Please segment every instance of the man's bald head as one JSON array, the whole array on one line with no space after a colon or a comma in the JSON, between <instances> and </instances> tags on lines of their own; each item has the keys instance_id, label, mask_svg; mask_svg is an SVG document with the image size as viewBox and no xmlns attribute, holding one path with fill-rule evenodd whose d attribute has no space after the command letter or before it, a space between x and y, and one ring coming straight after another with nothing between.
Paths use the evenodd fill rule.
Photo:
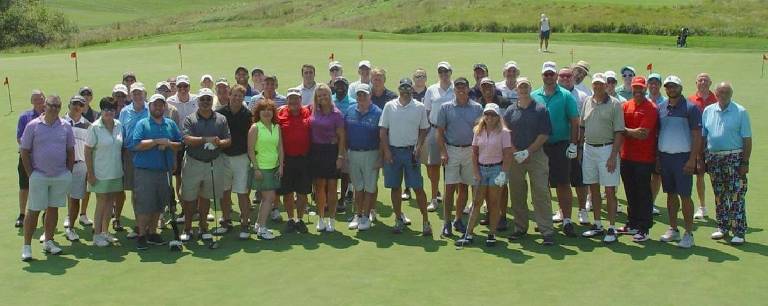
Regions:
<instances>
[{"instance_id":1,"label":"man's bald head","mask_svg":"<svg viewBox=\"0 0 768 306\"><path fill-rule=\"evenodd\" d=\"M712 83L710 75L707 73L699 73L696 78L696 82L697 88L700 92L708 91Z\"/></svg>"},{"instance_id":2,"label":"man's bald head","mask_svg":"<svg viewBox=\"0 0 768 306\"><path fill-rule=\"evenodd\" d=\"M722 82L717 85L715 93L717 97L719 102L726 103L730 102L731 99L733 95L733 90L732 85L728 82Z\"/></svg>"}]
</instances>

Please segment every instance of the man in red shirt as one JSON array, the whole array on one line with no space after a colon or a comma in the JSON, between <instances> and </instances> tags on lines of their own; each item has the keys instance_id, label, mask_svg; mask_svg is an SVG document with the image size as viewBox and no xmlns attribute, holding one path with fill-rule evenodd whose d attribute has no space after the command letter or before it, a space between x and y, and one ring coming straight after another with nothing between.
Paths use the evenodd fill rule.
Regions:
<instances>
[{"instance_id":1,"label":"man in red shirt","mask_svg":"<svg viewBox=\"0 0 768 306\"><path fill-rule=\"evenodd\" d=\"M717 99L715 95L710 89L712 83L710 75L707 73L701 73L697 75L696 81L697 91L687 99L693 104L698 107L700 112L703 112L704 108L717 102ZM707 212L705 205L705 182L704 178L705 170L703 158L703 150L697 158L697 162L695 171L696 175L696 189L699 201L699 206L694 215L694 219L705 219Z\"/></svg>"},{"instance_id":2,"label":"man in red shirt","mask_svg":"<svg viewBox=\"0 0 768 306\"><path fill-rule=\"evenodd\" d=\"M652 205L650 181L652 172L656 163L658 110L655 104L646 98L646 79L639 76L634 78L631 83L633 98L624 103L623 107L626 130L626 137L620 152L621 160L621 175L628 203L628 225L618 230L619 233L632 234L635 242L645 241L649 238L648 234L653 222L652 217Z\"/></svg>"},{"instance_id":3,"label":"man in red shirt","mask_svg":"<svg viewBox=\"0 0 768 306\"><path fill-rule=\"evenodd\" d=\"M277 117L283 139L291 139L283 142L284 156L284 168L277 194L282 195L289 220L286 225L286 232L298 231L305 234L308 230L302 219L307 205L307 196L312 190L312 180L309 174L309 164L308 155L310 147L310 126L309 119L311 112L306 106L302 106L301 90L297 88L292 88L287 91L287 104L278 109ZM294 216L294 207L296 212Z\"/></svg>"}]
</instances>

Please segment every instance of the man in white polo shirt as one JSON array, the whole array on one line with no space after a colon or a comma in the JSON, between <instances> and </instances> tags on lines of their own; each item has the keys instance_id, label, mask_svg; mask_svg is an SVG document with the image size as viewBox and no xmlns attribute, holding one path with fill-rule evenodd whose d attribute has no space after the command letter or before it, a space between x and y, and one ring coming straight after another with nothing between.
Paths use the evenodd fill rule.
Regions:
<instances>
[{"instance_id":1,"label":"man in white polo shirt","mask_svg":"<svg viewBox=\"0 0 768 306\"><path fill-rule=\"evenodd\" d=\"M315 67L310 64L304 64L301 69L302 79L302 83L296 86L301 89L302 95L302 105L306 106L313 104L314 96L315 89L317 88L317 84L315 80Z\"/></svg>"},{"instance_id":2,"label":"man in white polo shirt","mask_svg":"<svg viewBox=\"0 0 768 306\"><path fill-rule=\"evenodd\" d=\"M510 105L511 104L517 103L518 97L516 86L516 79L520 76L520 71L516 62L514 61L509 61L503 65L503 71L504 81L496 82L496 86L497 90L501 92L502 97L509 101Z\"/></svg>"},{"instance_id":3,"label":"man in white polo shirt","mask_svg":"<svg viewBox=\"0 0 768 306\"><path fill-rule=\"evenodd\" d=\"M180 75L176 77L176 86L177 90L176 94L168 98L167 99L167 105L175 107L178 112L178 117L180 122L174 122L180 127L187 116L196 113L198 109L198 97L195 95L190 93L191 89L189 76L185 75ZM175 191L177 195L177 199L181 199L181 173L185 149L183 148L176 153L176 162L178 166L173 174L176 182ZM178 220L182 222L185 215L183 211Z\"/></svg>"},{"instance_id":4,"label":"man in white polo shirt","mask_svg":"<svg viewBox=\"0 0 768 306\"><path fill-rule=\"evenodd\" d=\"M427 88L423 102L425 106L430 124L430 128L426 140L426 146L421 157L421 162L426 165L427 173L431 183L431 191L432 198L427 208L431 212L436 211L439 203L442 200L439 189L440 181L440 151L436 139L436 134L437 130L436 125L441 104L451 101L455 98L454 91L454 87L451 79L452 73L452 67L450 63L444 61L437 64L438 75L439 81Z\"/></svg>"},{"instance_id":5,"label":"man in white polo shirt","mask_svg":"<svg viewBox=\"0 0 768 306\"><path fill-rule=\"evenodd\" d=\"M371 80L371 74L370 74L372 67L370 60L361 60L358 64L358 75L360 76L359 80L352 82L349 87L348 92L348 97L355 97L357 91L360 84L367 84L372 87Z\"/></svg>"}]
</instances>

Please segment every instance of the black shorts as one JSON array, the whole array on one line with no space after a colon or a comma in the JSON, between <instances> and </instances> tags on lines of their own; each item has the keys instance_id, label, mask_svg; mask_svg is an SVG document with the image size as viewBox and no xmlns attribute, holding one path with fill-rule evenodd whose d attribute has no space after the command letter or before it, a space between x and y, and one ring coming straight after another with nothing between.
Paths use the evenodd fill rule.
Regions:
<instances>
[{"instance_id":1,"label":"black shorts","mask_svg":"<svg viewBox=\"0 0 768 306\"><path fill-rule=\"evenodd\" d=\"M548 30L546 31L540 31L540 38L543 39L549 39L551 31L552 30Z\"/></svg>"},{"instance_id":2,"label":"black shorts","mask_svg":"<svg viewBox=\"0 0 768 306\"><path fill-rule=\"evenodd\" d=\"M549 183L552 188L562 185L567 185L571 183L571 163L566 156L566 151L569 144L567 140L554 143L548 143L544 145L544 151L549 160Z\"/></svg>"},{"instance_id":3,"label":"black shorts","mask_svg":"<svg viewBox=\"0 0 768 306\"><path fill-rule=\"evenodd\" d=\"M338 157L338 144L316 144L312 143L309 156L309 161L311 166L310 170L312 178L333 179L338 179L340 176L340 172L336 165L336 161Z\"/></svg>"},{"instance_id":4,"label":"black shorts","mask_svg":"<svg viewBox=\"0 0 768 306\"><path fill-rule=\"evenodd\" d=\"M583 187L587 186L583 183L582 166L581 161L577 158L571 160L571 168L570 181L572 187ZM583 152L583 148L577 149L581 152Z\"/></svg>"},{"instance_id":5,"label":"black shorts","mask_svg":"<svg viewBox=\"0 0 768 306\"><path fill-rule=\"evenodd\" d=\"M29 179L28 175L25 170L20 156L19 156L17 169L18 173L18 179L19 189L24 190L28 190L29 188Z\"/></svg>"},{"instance_id":6,"label":"black shorts","mask_svg":"<svg viewBox=\"0 0 768 306\"><path fill-rule=\"evenodd\" d=\"M283 171L283 175L280 181L280 187L277 191L279 195L285 195L290 193L309 194L312 192L312 179L309 170L310 165L308 157L304 156L293 157L291 156L285 156Z\"/></svg>"},{"instance_id":7,"label":"black shorts","mask_svg":"<svg viewBox=\"0 0 768 306\"><path fill-rule=\"evenodd\" d=\"M181 175L183 163L184 156L185 150L183 149L176 152L176 168L172 175L176 176Z\"/></svg>"}]
</instances>

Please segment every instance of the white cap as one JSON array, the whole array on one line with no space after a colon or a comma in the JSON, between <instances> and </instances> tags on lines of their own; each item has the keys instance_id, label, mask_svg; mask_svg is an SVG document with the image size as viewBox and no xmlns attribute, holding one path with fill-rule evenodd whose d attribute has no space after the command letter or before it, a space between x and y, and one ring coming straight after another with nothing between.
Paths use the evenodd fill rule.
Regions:
<instances>
[{"instance_id":1,"label":"white cap","mask_svg":"<svg viewBox=\"0 0 768 306\"><path fill-rule=\"evenodd\" d=\"M159 94L153 94L148 101L150 103L152 103L156 101L161 101L166 102L166 98L163 95Z\"/></svg>"},{"instance_id":2,"label":"white cap","mask_svg":"<svg viewBox=\"0 0 768 306\"><path fill-rule=\"evenodd\" d=\"M501 116L500 106L495 103L489 103L485 105L483 112L484 113L491 111L495 113L496 115Z\"/></svg>"},{"instance_id":3,"label":"white cap","mask_svg":"<svg viewBox=\"0 0 768 306\"><path fill-rule=\"evenodd\" d=\"M207 74L206 74L202 76L200 81L201 83L207 79L212 81L213 83L213 77L211 75Z\"/></svg>"},{"instance_id":4,"label":"white cap","mask_svg":"<svg viewBox=\"0 0 768 306\"><path fill-rule=\"evenodd\" d=\"M527 84L529 87L532 86L532 85L528 78L526 77L518 77L516 80L516 87L518 87L522 84Z\"/></svg>"},{"instance_id":5,"label":"white cap","mask_svg":"<svg viewBox=\"0 0 768 306\"><path fill-rule=\"evenodd\" d=\"M176 77L176 84L180 84L184 83L185 84L190 85L190 80L188 76L186 75L180 75Z\"/></svg>"},{"instance_id":6,"label":"white cap","mask_svg":"<svg viewBox=\"0 0 768 306\"><path fill-rule=\"evenodd\" d=\"M546 61L548 62L544 62L542 66L542 74L549 71L556 73L557 73L556 63L552 61Z\"/></svg>"},{"instance_id":7,"label":"white cap","mask_svg":"<svg viewBox=\"0 0 768 306\"><path fill-rule=\"evenodd\" d=\"M112 93L115 93L120 92L126 95L128 95L128 88L123 84L116 84L113 88Z\"/></svg>"},{"instance_id":8,"label":"white cap","mask_svg":"<svg viewBox=\"0 0 768 306\"><path fill-rule=\"evenodd\" d=\"M132 92L136 90L144 91L144 92L146 91L143 83L141 82L136 82L132 84L131 87L130 91Z\"/></svg>"},{"instance_id":9,"label":"white cap","mask_svg":"<svg viewBox=\"0 0 768 306\"><path fill-rule=\"evenodd\" d=\"M155 88L156 90L164 86L169 88L170 90L170 84L169 86L168 82L164 81L159 81L161 82L157 82Z\"/></svg>"},{"instance_id":10,"label":"white cap","mask_svg":"<svg viewBox=\"0 0 768 306\"><path fill-rule=\"evenodd\" d=\"M356 93L356 94L362 92L367 93L365 94L370 94L370 85L369 85L365 83L361 83L361 84L357 86Z\"/></svg>"},{"instance_id":11,"label":"white cap","mask_svg":"<svg viewBox=\"0 0 768 306\"><path fill-rule=\"evenodd\" d=\"M592 81L591 81L593 84L597 82L599 82L605 84L607 83L606 80L605 74L597 72L599 73L595 73L592 77Z\"/></svg>"},{"instance_id":12,"label":"white cap","mask_svg":"<svg viewBox=\"0 0 768 306\"><path fill-rule=\"evenodd\" d=\"M343 68L342 64L338 61L333 61L329 63L328 69L330 70L334 68Z\"/></svg>"},{"instance_id":13,"label":"white cap","mask_svg":"<svg viewBox=\"0 0 768 306\"><path fill-rule=\"evenodd\" d=\"M503 70L507 70L514 67L515 69L519 69L517 63L514 61L509 61L503 65Z\"/></svg>"},{"instance_id":14,"label":"white cap","mask_svg":"<svg viewBox=\"0 0 768 306\"><path fill-rule=\"evenodd\" d=\"M213 91L211 89L207 88L203 88L199 90L198 97L206 96L213 97L214 95Z\"/></svg>"},{"instance_id":15,"label":"white cap","mask_svg":"<svg viewBox=\"0 0 768 306\"><path fill-rule=\"evenodd\" d=\"M229 85L227 81L225 78L220 78L216 81L215 86L223 85L228 86L229 86Z\"/></svg>"},{"instance_id":16,"label":"white cap","mask_svg":"<svg viewBox=\"0 0 768 306\"><path fill-rule=\"evenodd\" d=\"M487 77L483 77L480 81L480 85L490 84L491 85L495 85L495 82L489 78Z\"/></svg>"},{"instance_id":17,"label":"white cap","mask_svg":"<svg viewBox=\"0 0 768 306\"><path fill-rule=\"evenodd\" d=\"M664 80L663 85L665 86L669 83L673 83L679 85L677 86L682 86L682 82L680 78L678 76L672 75L670 75Z\"/></svg>"},{"instance_id":18,"label":"white cap","mask_svg":"<svg viewBox=\"0 0 768 306\"><path fill-rule=\"evenodd\" d=\"M370 69L371 67L371 62L368 60L363 60L358 63L358 68L364 67L364 66Z\"/></svg>"},{"instance_id":19,"label":"white cap","mask_svg":"<svg viewBox=\"0 0 768 306\"><path fill-rule=\"evenodd\" d=\"M450 63L446 61L442 61L437 64L437 67L438 71L441 67L442 68L452 71L452 67Z\"/></svg>"},{"instance_id":20,"label":"white cap","mask_svg":"<svg viewBox=\"0 0 768 306\"><path fill-rule=\"evenodd\" d=\"M613 78L611 79L617 80L617 74L613 71L609 70L609 71L604 72L604 74L603 74L607 80Z\"/></svg>"},{"instance_id":21,"label":"white cap","mask_svg":"<svg viewBox=\"0 0 768 306\"><path fill-rule=\"evenodd\" d=\"M298 96L301 97L301 89L297 88L290 88L287 90L286 97L294 96Z\"/></svg>"}]
</instances>

